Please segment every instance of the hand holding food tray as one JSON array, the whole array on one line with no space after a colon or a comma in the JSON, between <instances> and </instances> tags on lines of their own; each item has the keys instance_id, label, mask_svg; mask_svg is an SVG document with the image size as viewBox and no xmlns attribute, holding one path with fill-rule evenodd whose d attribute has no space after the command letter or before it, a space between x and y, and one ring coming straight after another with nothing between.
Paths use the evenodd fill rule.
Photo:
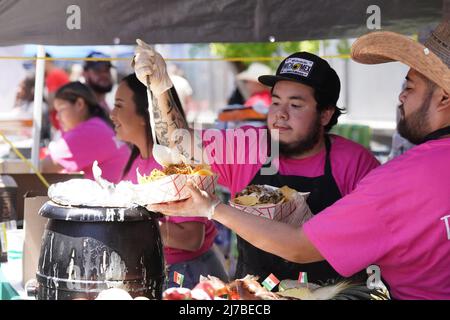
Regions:
<instances>
[{"instance_id":1,"label":"hand holding food tray","mask_svg":"<svg viewBox=\"0 0 450 320\"><path fill-rule=\"evenodd\" d=\"M206 191L210 194L214 193L217 180L217 176L211 170L209 166L203 165L192 166L188 164L174 164L166 167L162 170L154 169L149 176L141 176L137 171L139 184L134 186L134 189L137 194L137 198L140 199L141 205L146 205L183 200L190 197L190 193L185 183L190 179L202 190Z\"/></svg>"},{"instance_id":2,"label":"hand holding food tray","mask_svg":"<svg viewBox=\"0 0 450 320\"><path fill-rule=\"evenodd\" d=\"M250 185L241 192L237 194L235 198L229 201L231 206L254 215L282 222L299 227L313 216L309 207L306 202L309 193L302 193L290 188L286 186L279 188L266 185Z\"/></svg>"}]
</instances>

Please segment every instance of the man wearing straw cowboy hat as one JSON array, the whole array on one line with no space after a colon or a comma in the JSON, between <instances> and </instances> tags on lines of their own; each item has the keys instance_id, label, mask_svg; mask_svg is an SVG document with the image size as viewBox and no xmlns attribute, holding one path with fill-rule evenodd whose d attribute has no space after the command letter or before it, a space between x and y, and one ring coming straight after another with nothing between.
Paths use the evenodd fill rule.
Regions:
<instances>
[{"instance_id":1,"label":"man wearing straw cowboy hat","mask_svg":"<svg viewBox=\"0 0 450 320\"><path fill-rule=\"evenodd\" d=\"M227 226L255 246L299 263L311 262L326 259L342 276L348 276L375 263L380 268L381 276L388 284L393 297L399 299L450 299L450 87L450 23L446 20L436 28L423 46L408 38L392 32L375 32L361 37L352 45L352 58L360 63L373 64L395 61L400 61L410 66L406 86L399 96L401 115L398 128L402 135L418 145L398 157L375 169L362 179L354 191L309 220L300 229L270 220L248 215L219 202L190 183L191 197L183 202L153 205L152 209L171 215L190 215L202 213ZM260 230L271 230L261 237Z\"/></svg>"}]
</instances>

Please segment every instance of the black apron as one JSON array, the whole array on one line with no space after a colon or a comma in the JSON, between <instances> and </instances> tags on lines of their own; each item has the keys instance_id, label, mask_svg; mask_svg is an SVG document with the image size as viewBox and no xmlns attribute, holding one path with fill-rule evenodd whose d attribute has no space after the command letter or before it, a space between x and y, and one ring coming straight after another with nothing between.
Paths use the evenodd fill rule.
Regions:
<instances>
[{"instance_id":1,"label":"black apron","mask_svg":"<svg viewBox=\"0 0 450 320\"><path fill-rule=\"evenodd\" d=\"M293 279L297 280L300 272L307 272L309 282L320 284L330 283L342 278L331 266L327 261L322 261L313 263L301 264L290 262L282 258L266 252L257 248L237 235L238 258L235 277L242 278L248 274L258 276L261 281L272 273L279 279ZM324 175L316 177L290 176L277 175L262 175L260 170L249 184L268 185L279 187L286 185L298 191L305 192L310 192L307 202L313 214L317 214L341 198L342 196L332 174L332 171L330 158L331 144L329 136L325 135L326 158L325 162Z\"/></svg>"}]
</instances>

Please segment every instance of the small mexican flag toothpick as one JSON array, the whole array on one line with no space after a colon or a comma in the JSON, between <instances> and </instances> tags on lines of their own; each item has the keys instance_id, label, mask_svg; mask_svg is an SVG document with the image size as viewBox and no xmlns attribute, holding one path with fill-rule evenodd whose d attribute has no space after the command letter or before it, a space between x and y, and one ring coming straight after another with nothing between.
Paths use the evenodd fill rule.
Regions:
<instances>
[{"instance_id":1,"label":"small mexican flag toothpick","mask_svg":"<svg viewBox=\"0 0 450 320\"><path fill-rule=\"evenodd\" d=\"M271 291L280 281L271 273L262 283L262 284L267 290Z\"/></svg>"},{"instance_id":2,"label":"small mexican flag toothpick","mask_svg":"<svg viewBox=\"0 0 450 320\"><path fill-rule=\"evenodd\" d=\"M300 272L299 275L298 281L299 283L303 283L308 284L307 273L305 272Z\"/></svg>"},{"instance_id":3,"label":"small mexican flag toothpick","mask_svg":"<svg viewBox=\"0 0 450 320\"><path fill-rule=\"evenodd\" d=\"M180 287L182 287L184 279L184 275L175 271L174 274L174 282L180 285Z\"/></svg>"}]
</instances>

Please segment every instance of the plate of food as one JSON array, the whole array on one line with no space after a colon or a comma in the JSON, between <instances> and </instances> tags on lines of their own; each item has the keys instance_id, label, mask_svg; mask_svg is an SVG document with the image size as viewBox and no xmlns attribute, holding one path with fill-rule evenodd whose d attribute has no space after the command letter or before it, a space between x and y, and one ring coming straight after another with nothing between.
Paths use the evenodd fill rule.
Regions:
<instances>
[{"instance_id":1,"label":"plate of food","mask_svg":"<svg viewBox=\"0 0 450 320\"><path fill-rule=\"evenodd\" d=\"M138 184L135 187L139 204L144 205L175 201L186 199L191 195L186 186L188 179L192 180L200 189L213 194L217 183L217 177L208 165L173 164L165 167L161 170L157 169L153 169L149 175L142 175L137 171Z\"/></svg>"},{"instance_id":2,"label":"plate of food","mask_svg":"<svg viewBox=\"0 0 450 320\"><path fill-rule=\"evenodd\" d=\"M306 201L309 193L302 193L286 186L279 188L267 185L250 185L236 195L236 197L230 200L230 205L251 214L297 226L301 225L313 216Z\"/></svg>"}]
</instances>

